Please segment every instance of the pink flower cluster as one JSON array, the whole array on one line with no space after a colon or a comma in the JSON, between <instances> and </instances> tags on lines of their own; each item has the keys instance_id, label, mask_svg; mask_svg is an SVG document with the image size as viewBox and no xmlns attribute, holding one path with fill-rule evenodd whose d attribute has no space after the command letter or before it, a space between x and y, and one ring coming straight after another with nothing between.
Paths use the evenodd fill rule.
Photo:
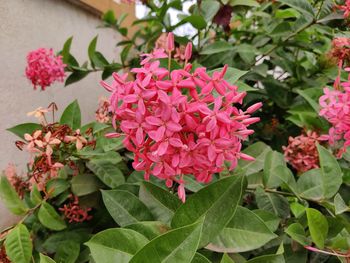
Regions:
<instances>
[{"instance_id":1,"label":"pink flower cluster","mask_svg":"<svg viewBox=\"0 0 350 263\"><path fill-rule=\"evenodd\" d=\"M284 154L286 160L299 172L305 172L315 168L319 168L319 158L316 143L320 141L321 139L315 131L309 131L305 134L303 134L296 137L289 137L289 142L288 146L283 146Z\"/></svg>"},{"instance_id":2,"label":"pink flower cluster","mask_svg":"<svg viewBox=\"0 0 350 263\"><path fill-rule=\"evenodd\" d=\"M25 72L27 77L32 83L35 90L39 85L43 91L49 86L56 81L64 82L65 73L63 68L67 65L63 64L62 57L54 54L52 49L39 48L37 50L29 52L27 56L27 66Z\"/></svg>"},{"instance_id":3,"label":"pink flower cluster","mask_svg":"<svg viewBox=\"0 0 350 263\"><path fill-rule=\"evenodd\" d=\"M236 106L242 102L247 93L238 91L237 87L223 80L228 66L210 76L203 66L192 71L192 65L188 63L184 68L170 71L162 67L157 59L165 57L167 52L170 60L174 47L174 36L169 32L166 50L157 50L150 54L146 54L147 61L143 60L141 68L134 68L130 71L136 74L134 81L127 81L127 74L123 75L113 74L114 80L111 86L102 80L101 85L111 93L110 102L113 113L113 124L120 130L107 136L112 137L125 136L123 143L128 150L134 153L134 159L133 166L135 170L144 171L146 180L152 175L166 181L167 187L172 187L174 181L179 184L178 193L180 199L185 202L184 175L193 174L198 182L210 182L213 174L222 171L226 160L230 170L234 169L238 159L254 160L253 158L241 152L242 143L253 131L247 127L260 119L250 115L261 107L263 103L258 103L251 106L246 110L240 109ZM185 54L185 61L189 60L191 56L192 44L188 43Z\"/></svg>"},{"instance_id":4,"label":"pink flower cluster","mask_svg":"<svg viewBox=\"0 0 350 263\"><path fill-rule=\"evenodd\" d=\"M343 15L346 20L349 17L350 13L350 0L346 0L344 4L345 5L336 5L335 7L340 10L345 12L344 13Z\"/></svg>"},{"instance_id":5,"label":"pink flower cluster","mask_svg":"<svg viewBox=\"0 0 350 263\"><path fill-rule=\"evenodd\" d=\"M348 82L340 83L344 90L345 91L335 90L331 90L327 88L324 88L324 95L319 98L319 103L322 108L320 111L319 115L324 117L332 126L329 130L329 135L324 135L323 137L328 140L331 145L333 145L340 140L344 140L344 144L342 149L340 150L339 155L340 156L346 151L346 147L350 145L350 78Z\"/></svg>"},{"instance_id":6,"label":"pink flower cluster","mask_svg":"<svg viewBox=\"0 0 350 263\"><path fill-rule=\"evenodd\" d=\"M70 199L72 200L67 204L64 204L63 207L59 208L59 211L63 212L66 219L69 220L69 223L77 223L91 220L92 216L88 214L92 209L93 208L82 208L79 204L79 197L75 196L72 195Z\"/></svg>"},{"instance_id":7,"label":"pink flower cluster","mask_svg":"<svg viewBox=\"0 0 350 263\"><path fill-rule=\"evenodd\" d=\"M99 100L99 103L98 108L95 113L95 118L97 122L102 123L108 123L110 120L110 115L109 108L110 104L108 99L103 97L102 96Z\"/></svg>"}]
</instances>

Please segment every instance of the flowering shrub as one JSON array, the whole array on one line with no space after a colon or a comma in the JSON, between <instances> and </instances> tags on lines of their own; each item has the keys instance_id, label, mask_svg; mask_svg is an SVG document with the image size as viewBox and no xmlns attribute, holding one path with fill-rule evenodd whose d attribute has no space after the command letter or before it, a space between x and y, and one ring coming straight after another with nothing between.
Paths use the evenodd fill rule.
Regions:
<instances>
[{"instance_id":1,"label":"flowering shrub","mask_svg":"<svg viewBox=\"0 0 350 263\"><path fill-rule=\"evenodd\" d=\"M59 120L47 120L57 107L39 108L27 115L37 117L40 123L24 123L8 129L21 138L15 143L18 148L29 152L28 172L19 173L12 163L0 178L0 195L9 209L21 217L20 221L0 232L0 261L20 263L39 262L151 263L160 262L302 262L348 262L350 255L349 208L349 139L348 108L349 86L347 73L349 64L348 21L348 1L277 0L273 1L226 1L208 0L198 1L187 10L182 9L189 5L184 1L149 1L138 1L146 6L147 17L134 22L139 26L133 36L123 22L124 16L116 18L111 10L102 16L104 26L113 28L126 38L117 43L121 50L118 62L108 60L97 49L97 36L88 46L89 61L80 64L71 53L72 37L67 40L58 55L66 72L65 85L74 84L92 72L101 72L102 86L111 93L109 99L101 99L95 114L96 121L82 126L79 105L75 100L64 111ZM54 79L57 74L46 67L42 76L40 70L33 71L32 79ZM170 9L179 12L178 21L170 19ZM42 61L53 60L52 51L41 56Z\"/></svg>"}]
</instances>

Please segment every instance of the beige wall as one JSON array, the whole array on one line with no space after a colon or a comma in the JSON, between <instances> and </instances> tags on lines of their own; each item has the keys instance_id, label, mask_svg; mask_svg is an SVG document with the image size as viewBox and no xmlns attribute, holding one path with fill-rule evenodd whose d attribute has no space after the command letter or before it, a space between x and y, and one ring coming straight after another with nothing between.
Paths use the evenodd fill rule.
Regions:
<instances>
[{"instance_id":1,"label":"beige wall","mask_svg":"<svg viewBox=\"0 0 350 263\"><path fill-rule=\"evenodd\" d=\"M42 47L52 47L55 51L59 51L68 37L73 36L72 52L81 64L87 59L87 47L90 41L95 35L99 34L97 49L103 53L110 60L117 58L117 51L114 46L120 36L109 29L96 29L101 24L98 17L67 1L61 0L0 0L0 54L1 59L0 66L0 138L1 142L0 155L0 171L10 162L17 164L24 169L28 157L26 153L21 152L15 147L14 142L18 138L4 130L19 123L36 121L35 119L26 116L26 113L40 106L44 107L54 101L59 106L60 112L71 100L78 99L82 109L83 123L93 119L99 96L105 94L103 89L99 86L100 74L91 74L82 81L67 87L60 83L49 88L45 91L34 91L31 85L25 77L24 72L26 64L26 52ZM0 203L0 229L6 226L8 214Z\"/></svg>"}]
</instances>

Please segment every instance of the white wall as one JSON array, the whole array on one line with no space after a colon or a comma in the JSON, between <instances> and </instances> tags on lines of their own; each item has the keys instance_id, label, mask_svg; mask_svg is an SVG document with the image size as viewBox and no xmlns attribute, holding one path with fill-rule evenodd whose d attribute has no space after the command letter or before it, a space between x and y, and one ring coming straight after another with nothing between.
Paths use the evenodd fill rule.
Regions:
<instances>
[{"instance_id":1,"label":"white wall","mask_svg":"<svg viewBox=\"0 0 350 263\"><path fill-rule=\"evenodd\" d=\"M67 38L73 35L72 52L81 64L87 59L87 47L90 41L95 35L99 34L97 49L103 53L109 61L117 57L115 46L119 36L110 29L96 29L101 23L97 17L74 5L63 0L0 0L0 113L0 138L1 142L0 153L0 172L10 162L17 164L23 169L28 158L27 154L19 151L14 144L16 137L4 130L22 122L36 122L32 117L27 117L26 113L40 106L46 107L50 103L54 101L58 105L60 112L74 99L78 99L82 110L83 123L93 119L99 96L105 94L104 90L99 85L100 73L91 74L83 80L75 84L65 87L60 83L48 88L44 91L34 91L29 81L25 78L26 56L29 51L42 47L52 48L56 51L60 51ZM0 229L9 224L9 214L0 203Z\"/></svg>"}]
</instances>

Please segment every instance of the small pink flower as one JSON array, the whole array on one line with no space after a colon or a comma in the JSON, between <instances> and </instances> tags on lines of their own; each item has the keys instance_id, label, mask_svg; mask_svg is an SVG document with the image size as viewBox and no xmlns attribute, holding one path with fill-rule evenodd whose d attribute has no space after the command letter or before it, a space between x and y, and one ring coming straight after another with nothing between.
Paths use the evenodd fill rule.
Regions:
<instances>
[{"instance_id":1,"label":"small pink flower","mask_svg":"<svg viewBox=\"0 0 350 263\"><path fill-rule=\"evenodd\" d=\"M64 69L66 65L62 62L62 56L58 56L54 55L53 50L49 49L40 48L36 50L29 52L27 56L27 65L25 73L27 78L31 81L35 90L39 85L43 91L44 89L49 86L56 81L63 82L65 77Z\"/></svg>"},{"instance_id":2,"label":"small pink flower","mask_svg":"<svg viewBox=\"0 0 350 263\"><path fill-rule=\"evenodd\" d=\"M168 32L167 41L167 45L166 49L168 53L173 51L175 48L174 39L174 35L171 31L169 34Z\"/></svg>"},{"instance_id":3,"label":"small pink flower","mask_svg":"<svg viewBox=\"0 0 350 263\"><path fill-rule=\"evenodd\" d=\"M346 0L344 5L336 5L336 8L340 10L344 11L344 14L343 15L346 20L349 17L350 13L350 0Z\"/></svg>"},{"instance_id":4,"label":"small pink flower","mask_svg":"<svg viewBox=\"0 0 350 263\"><path fill-rule=\"evenodd\" d=\"M87 143L87 142L86 138L81 135L80 130L81 129L77 129L74 136L65 136L64 140L66 141L64 142L75 142L76 144L76 148L77 150L81 150Z\"/></svg>"}]
</instances>

